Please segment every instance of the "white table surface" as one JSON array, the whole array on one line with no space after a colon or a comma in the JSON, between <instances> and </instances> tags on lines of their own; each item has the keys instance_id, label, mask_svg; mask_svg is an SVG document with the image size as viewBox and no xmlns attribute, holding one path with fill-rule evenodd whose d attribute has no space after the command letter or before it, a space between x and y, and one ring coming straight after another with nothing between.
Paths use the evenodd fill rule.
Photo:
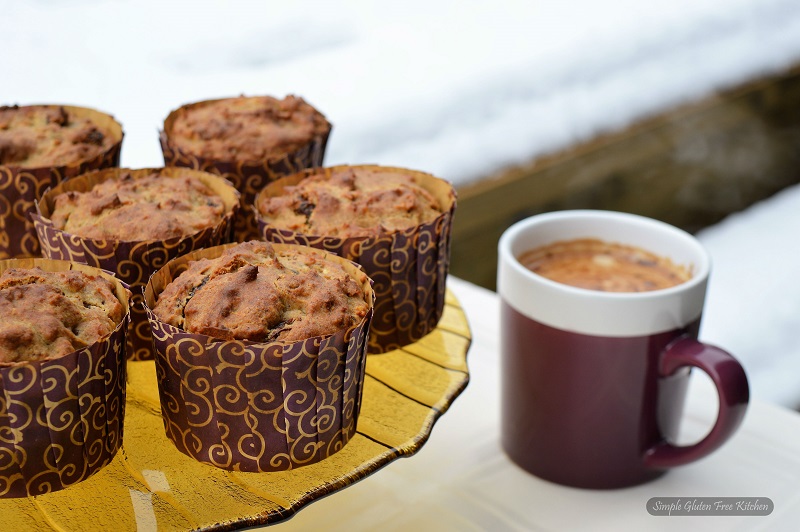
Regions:
<instances>
[{"instance_id":1,"label":"white table surface","mask_svg":"<svg viewBox=\"0 0 800 532\"><path fill-rule=\"evenodd\" d=\"M466 311L474 339L467 357L471 375L468 387L435 426L429 440L416 455L396 461L354 485L304 507L293 518L276 526L281 530L357 531L362 530L400 531L525 530L697 530L800 530L800 414L752 398L742 427L718 452L698 462L675 469L653 482L628 489L596 491L568 488L540 480L518 468L502 452L499 443L499 315L497 294L452 277L447 283ZM774 502L774 510L770 516L654 517L646 511L646 502L652 497L768 497ZM694 372L682 428L681 443L696 441L709 429L716 415L717 397L709 379Z\"/></svg>"}]
</instances>

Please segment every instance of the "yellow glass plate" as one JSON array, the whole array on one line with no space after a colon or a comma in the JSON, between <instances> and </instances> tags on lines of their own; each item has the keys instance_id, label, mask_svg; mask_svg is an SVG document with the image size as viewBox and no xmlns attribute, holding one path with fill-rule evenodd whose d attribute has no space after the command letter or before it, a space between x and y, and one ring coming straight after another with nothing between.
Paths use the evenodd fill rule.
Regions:
<instances>
[{"instance_id":1,"label":"yellow glass plate","mask_svg":"<svg viewBox=\"0 0 800 532\"><path fill-rule=\"evenodd\" d=\"M0 499L0 521L4 530L114 531L137 530L229 530L275 522L288 518L309 502L339 490L371 474L397 458L415 454L428 438L435 422L465 388L469 379L466 356L472 338L466 317L456 298L448 292L443 316L436 330L414 344L402 349L368 357L365 387L357 433L342 450L321 462L290 471L270 473L243 473L227 471L197 462L176 450L164 433L160 410L154 362L129 362L123 447L109 465L91 478L58 492L20 499Z\"/></svg>"}]
</instances>

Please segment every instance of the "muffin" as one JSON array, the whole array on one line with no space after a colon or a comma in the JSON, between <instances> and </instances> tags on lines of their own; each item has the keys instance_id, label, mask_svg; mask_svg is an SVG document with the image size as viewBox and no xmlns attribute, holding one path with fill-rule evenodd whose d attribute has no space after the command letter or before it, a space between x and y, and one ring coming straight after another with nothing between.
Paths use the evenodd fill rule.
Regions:
<instances>
[{"instance_id":1,"label":"muffin","mask_svg":"<svg viewBox=\"0 0 800 532\"><path fill-rule=\"evenodd\" d=\"M178 171L153 169L140 174L136 180L130 171L119 171L116 178L97 183L91 190L84 192L69 190L53 197L54 205L51 217L54 227L68 233L85 238L133 241L163 240L190 235L220 223L226 213L226 207L222 197L196 173L188 170Z\"/></svg>"},{"instance_id":2,"label":"muffin","mask_svg":"<svg viewBox=\"0 0 800 532\"><path fill-rule=\"evenodd\" d=\"M325 235L339 238L370 237L393 233L433 221L442 214L442 207L434 196L426 189L417 183L417 177L411 173L397 172L379 167L345 167L333 168L329 173L322 170L310 173L295 185L284 187L282 194L278 196L260 195L257 204L258 213L264 222L274 227L310 235Z\"/></svg>"},{"instance_id":3,"label":"muffin","mask_svg":"<svg viewBox=\"0 0 800 532\"><path fill-rule=\"evenodd\" d=\"M106 272L88 266L61 261L28 258L0 261L0 355L0 433L14 436L0 440L0 497L23 497L56 491L87 478L109 463L121 446L122 439L126 381L124 347L127 327L130 293L122 283Z\"/></svg>"},{"instance_id":4,"label":"muffin","mask_svg":"<svg viewBox=\"0 0 800 532\"><path fill-rule=\"evenodd\" d=\"M19 256L35 256L40 254L39 244L32 224L28 217L34 208L34 202L44 191L65 179L93 169L104 168L118 165L123 134L121 126L109 115L85 108L54 105L37 105L33 106L0 106L0 188L4 191L0 201L0 258Z\"/></svg>"},{"instance_id":5,"label":"muffin","mask_svg":"<svg viewBox=\"0 0 800 532\"><path fill-rule=\"evenodd\" d=\"M362 392L367 338L374 296L368 277L355 264L328 253L306 247L250 241L197 251L173 260L153 275L145 290L145 302L153 331L162 414L166 433L180 451L200 461L226 469L257 472L285 470L320 461L343 447L355 432Z\"/></svg>"},{"instance_id":6,"label":"muffin","mask_svg":"<svg viewBox=\"0 0 800 532\"><path fill-rule=\"evenodd\" d=\"M239 207L239 195L232 185L218 176L183 168L157 168L153 169L110 169L89 173L66 181L44 194L32 218L41 241L43 254L50 258L74 260L114 272L134 290L134 302L141 301L141 291L150 275L172 258L193 250L230 241L234 217ZM128 336L128 358L135 360L153 359L152 344L147 317L141 305L134 304L131 314L131 330Z\"/></svg>"},{"instance_id":7,"label":"muffin","mask_svg":"<svg viewBox=\"0 0 800 532\"><path fill-rule=\"evenodd\" d=\"M91 276L79 271L48 272L39 268L27 269L12 269L0 273L0 315L4 316L0 323L0 364L7 363L36 361L48 358L57 358L92 344L111 333L122 320L124 313L122 304L113 293L114 286L107 279L97 276Z\"/></svg>"},{"instance_id":8,"label":"muffin","mask_svg":"<svg viewBox=\"0 0 800 532\"><path fill-rule=\"evenodd\" d=\"M242 195L243 215L237 222L235 234L237 240L243 241L258 237L258 229L250 208L257 193L263 186L277 178L307 168L321 165L331 126L324 116L301 98L290 95L281 100L268 96L239 97L204 101L186 105L170 113L165 122L160 138L166 165L190 167L219 174L231 180Z\"/></svg>"},{"instance_id":9,"label":"muffin","mask_svg":"<svg viewBox=\"0 0 800 532\"><path fill-rule=\"evenodd\" d=\"M215 260L203 259L196 261L162 292L153 311L160 320L191 333L203 334L226 340L245 340L257 342L281 341L290 342L330 334L353 327L366 316L368 306L361 286L364 276L358 281L349 275L338 262L326 260L321 253L300 253L293 249L278 252L267 242L247 242L226 251Z\"/></svg>"},{"instance_id":10,"label":"muffin","mask_svg":"<svg viewBox=\"0 0 800 532\"><path fill-rule=\"evenodd\" d=\"M311 169L280 179L266 186L256 198L255 209L262 237L268 241L308 245L335 253L361 265L373 281L376 295L375 314L370 331L370 353L379 353L403 347L420 339L436 327L444 308L445 284L449 263L450 229L455 208L455 191L449 183L426 173L400 168L363 165Z\"/></svg>"},{"instance_id":11,"label":"muffin","mask_svg":"<svg viewBox=\"0 0 800 532\"><path fill-rule=\"evenodd\" d=\"M74 113L63 106L0 106L0 164L25 168L55 167L98 157L110 149L116 141L113 135L87 116Z\"/></svg>"}]
</instances>

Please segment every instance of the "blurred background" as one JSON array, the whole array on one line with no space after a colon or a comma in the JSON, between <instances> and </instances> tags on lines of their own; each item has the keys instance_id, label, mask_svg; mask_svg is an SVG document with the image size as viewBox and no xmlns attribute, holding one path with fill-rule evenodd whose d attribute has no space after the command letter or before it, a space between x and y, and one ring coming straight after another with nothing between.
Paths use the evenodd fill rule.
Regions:
<instances>
[{"instance_id":1,"label":"blurred background","mask_svg":"<svg viewBox=\"0 0 800 532\"><path fill-rule=\"evenodd\" d=\"M698 235L711 251L715 265L701 337L730 350L744 362L757 397L792 407L800 406L800 259L789 239L800 225L800 133L800 7L795 0L677 0L656 4L630 0L443 2L409 0L397 5L359 0L332 2L157 2L153 0L1 0L3 29L0 33L0 104L66 103L91 107L113 114L124 126L122 166L143 167L163 165L157 134L168 112L191 101L242 94L300 95L323 112L334 125L325 164L374 163L425 170L454 182L460 195L453 233L451 273L489 289L494 289L497 238L511 223L538 212L569 208L602 208L638 213L670 222Z\"/></svg>"}]
</instances>

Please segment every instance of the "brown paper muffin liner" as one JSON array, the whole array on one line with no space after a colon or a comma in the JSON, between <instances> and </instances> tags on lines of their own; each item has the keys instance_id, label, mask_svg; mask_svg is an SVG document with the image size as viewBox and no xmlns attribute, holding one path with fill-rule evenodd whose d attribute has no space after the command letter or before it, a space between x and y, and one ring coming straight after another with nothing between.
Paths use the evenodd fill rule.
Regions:
<instances>
[{"instance_id":1,"label":"brown paper muffin liner","mask_svg":"<svg viewBox=\"0 0 800 532\"><path fill-rule=\"evenodd\" d=\"M127 357L131 360L150 360L154 358L151 335L147 316L141 304L141 291L151 274L174 258L194 250L231 242L233 222L239 209L238 192L226 181L218 176L192 170L174 168L133 170L114 168L88 173L66 181L44 193L40 201L36 202L36 211L31 216L40 241L43 255L49 258L80 262L113 272L133 289L133 303L131 307L130 330L127 337ZM135 180L144 177L157 169L165 177L179 177L182 173L190 172L221 196L226 208L226 214L218 224L190 235L163 240L143 241L125 241L85 238L55 228L50 218L53 210L55 196L67 191L87 192L97 184L110 179L118 178L122 172L128 172Z\"/></svg>"},{"instance_id":2,"label":"brown paper muffin liner","mask_svg":"<svg viewBox=\"0 0 800 532\"><path fill-rule=\"evenodd\" d=\"M59 490L90 477L110 462L122 444L126 385L125 339L129 317L130 294L125 285L110 274L85 265L46 259L23 258L0 261L0 272L13 268L29 268L37 266L47 271L66 271L71 269L105 277L114 284L116 295L125 308L125 316L110 335L87 347L58 358L30 362L0 363L0 497L8 498L38 495Z\"/></svg>"},{"instance_id":3,"label":"brown paper muffin liner","mask_svg":"<svg viewBox=\"0 0 800 532\"><path fill-rule=\"evenodd\" d=\"M201 462L229 470L260 472L288 470L320 461L341 449L355 433L362 397L366 359L366 344L373 306L358 325L332 334L294 342L225 341L201 334L193 334L160 321L151 310L164 288L185 269L188 261L218 257L229 245L194 252L171 261L152 276L145 289L144 299L151 325L156 353L156 367L165 433L177 449ZM348 273L357 277L359 266L327 254L328 259L340 261ZM375 299L368 278L361 286L370 304ZM277 244L275 249L298 248Z\"/></svg>"},{"instance_id":4,"label":"brown paper muffin liner","mask_svg":"<svg viewBox=\"0 0 800 532\"><path fill-rule=\"evenodd\" d=\"M35 229L28 215L34 211L34 203L46 189L54 187L63 180L92 170L118 166L123 136L122 126L111 116L92 109L70 106L47 105L42 107L64 107L71 114L88 119L113 136L115 142L107 151L93 158L80 161L64 166L28 168L6 165L0 165L0 259L28 256L40 256L41 252Z\"/></svg>"},{"instance_id":5,"label":"brown paper muffin liner","mask_svg":"<svg viewBox=\"0 0 800 532\"><path fill-rule=\"evenodd\" d=\"M447 275L449 268L451 226L456 206L456 196L452 184L428 174L408 169L363 165L356 168L390 171L416 176L419 183L438 200L444 212L433 221L391 234L375 236L344 238L304 234L271 226L259 215L257 207L260 195L276 196L281 194L284 187L297 184L307 176L324 171L328 173L348 167L345 165L320 169L310 169L280 179L266 186L260 193L252 207L259 224L260 237L270 242L299 244L329 251L361 265L369 277L373 279L376 296L375 313L370 330L369 353L383 353L415 342L433 330L440 320L444 307Z\"/></svg>"},{"instance_id":6,"label":"brown paper muffin liner","mask_svg":"<svg viewBox=\"0 0 800 532\"><path fill-rule=\"evenodd\" d=\"M322 165L326 147L332 126L322 135L313 138L311 142L296 152L286 154L278 158L272 158L259 161L228 161L209 159L184 152L169 139L173 124L178 115L191 108L206 105L217 100L206 100L185 105L171 112L165 120L163 129L160 133L160 140L165 166L174 166L187 167L217 174L231 181L241 194L242 213L236 220L234 231L234 240L241 242L260 238L257 222L250 208L256 196L264 186L280 177L292 174L304 169Z\"/></svg>"}]
</instances>

